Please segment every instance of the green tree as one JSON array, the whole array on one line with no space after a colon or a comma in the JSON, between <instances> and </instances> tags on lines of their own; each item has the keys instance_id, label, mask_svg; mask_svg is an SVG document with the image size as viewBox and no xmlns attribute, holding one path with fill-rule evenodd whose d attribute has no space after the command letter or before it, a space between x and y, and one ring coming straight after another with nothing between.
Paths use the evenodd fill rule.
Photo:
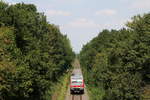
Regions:
<instances>
[{"instance_id":1,"label":"green tree","mask_svg":"<svg viewBox=\"0 0 150 100\"><path fill-rule=\"evenodd\" d=\"M0 45L1 43L0 52L1 56L0 57L0 80L3 84L0 84L0 99L5 100L41 100L45 100L46 92L52 88L52 83L57 82L61 75L67 71L71 67L71 63L74 57L74 54L71 48L70 43L67 36L62 35L58 27L48 22L44 13L37 12L36 5L20 3L13 5L9 5L1 1L0 4Z\"/></svg>"},{"instance_id":2,"label":"green tree","mask_svg":"<svg viewBox=\"0 0 150 100\"><path fill-rule=\"evenodd\" d=\"M94 83L95 87L99 90L102 86L105 91L105 95L103 95L103 100L140 100L141 98L141 94L140 89L142 88L143 84L149 82L149 73L150 67L148 66L150 62L150 30L149 25L150 27L150 15L149 13L142 16L139 15L132 18L132 21L127 24L128 28L124 28L117 31L118 30L110 30L112 31L105 30L101 32L98 36L85 45L80 53L80 60L82 65L85 72L83 73L90 73L89 75L85 74L86 77L94 77L94 79L88 79L87 82L89 84Z\"/></svg>"}]
</instances>

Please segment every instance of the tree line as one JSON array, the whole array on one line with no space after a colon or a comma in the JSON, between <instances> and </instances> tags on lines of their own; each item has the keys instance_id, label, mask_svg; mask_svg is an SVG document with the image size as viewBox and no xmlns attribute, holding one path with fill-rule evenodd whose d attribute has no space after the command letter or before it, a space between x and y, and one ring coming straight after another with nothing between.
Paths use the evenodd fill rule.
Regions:
<instances>
[{"instance_id":1,"label":"tree line","mask_svg":"<svg viewBox=\"0 0 150 100\"><path fill-rule=\"evenodd\" d=\"M63 75L67 70L67 69L71 68L71 63L74 58L74 53L70 45L70 42L66 35L62 35L59 29L59 27L53 24L49 24L44 13L39 13L35 5L31 4L17 3L19 4L10 5L0 0L0 99L3 100L45 100L45 96L47 92L52 89L52 83L57 82L61 75Z\"/></svg>"},{"instance_id":2,"label":"tree line","mask_svg":"<svg viewBox=\"0 0 150 100\"><path fill-rule=\"evenodd\" d=\"M130 22L127 22L126 27L119 30L108 30L106 29L99 33L99 35L93 39L83 47L79 57L80 59L81 65L85 75L87 84L89 84L89 87L92 86L96 87L99 91L102 88L105 92L103 96L102 95L102 100L141 100L142 98L142 91L141 91L144 86L150 82L150 13L146 13L148 14L134 16ZM97 96L100 94L93 94L93 96Z\"/></svg>"}]
</instances>

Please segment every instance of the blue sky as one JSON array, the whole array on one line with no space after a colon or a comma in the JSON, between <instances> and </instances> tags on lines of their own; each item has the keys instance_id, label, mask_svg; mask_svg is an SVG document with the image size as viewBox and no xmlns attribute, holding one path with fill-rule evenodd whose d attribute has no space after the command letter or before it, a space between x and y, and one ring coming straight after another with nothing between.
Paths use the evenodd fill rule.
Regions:
<instances>
[{"instance_id":1,"label":"blue sky","mask_svg":"<svg viewBox=\"0 0 150 100\"><path fill-rule=\"evenodd\" d=\"M62 33L67 35L71 42L72 47L74 51L78 53L82 48L82 46L88 42L94 37L98 35L98 33L104 29L119 29L124 26L127 21L130 21L131 17L138 14L142 14L150 12L150 0L3 0L11 4L14 4L19 2L30 3L35 4L37 7L39 12L44 12L49 22L59 26Z\"/></svg>"}]
</instances>

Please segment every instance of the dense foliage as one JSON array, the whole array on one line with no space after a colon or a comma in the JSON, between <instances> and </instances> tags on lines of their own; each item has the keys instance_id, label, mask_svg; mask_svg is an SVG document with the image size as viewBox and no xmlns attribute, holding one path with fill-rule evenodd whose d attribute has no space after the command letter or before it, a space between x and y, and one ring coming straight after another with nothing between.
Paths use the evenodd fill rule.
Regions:
<instances>
[{"instance_id":1,"label":"dense foliage","mask_svg":"<svg viewBox=\"0 0 150 100\"><path fill-rule=\"evenodd\" d=\"M93 86L100 90L102 87L106 93L102 96L103 100L140 100L141 98L141 89L150 79L150 13L149 13L142 16L139 15L132 18L132 21L127 23L127 28L125 28L118 30L104 30L96 37L88 43L85 45L80 53L80 60L82 67L83 65L84 74L87 80L87 83L91 86ZM94 94L94 96L98 96L100 94Z\"/></svg>"},{"instance_id":2,"label":"dense foliage","mask_svg":"<svg viewBox=\"0 0 150 100\"><path fill-rule=\"evenodd\" d=\"M47 91L51 89L52 83L56 82L59 78L67 69L71 67L71 63L73 59L74 55L70 46L70 43L66 36L61 34L58 27L54 25L47 22L46 17L43 13L39 13L34 5L21 3L13 5L9 5L1 1L0 4L0 100L45 100L45 95Z\"/></svg>"}]
</instances>

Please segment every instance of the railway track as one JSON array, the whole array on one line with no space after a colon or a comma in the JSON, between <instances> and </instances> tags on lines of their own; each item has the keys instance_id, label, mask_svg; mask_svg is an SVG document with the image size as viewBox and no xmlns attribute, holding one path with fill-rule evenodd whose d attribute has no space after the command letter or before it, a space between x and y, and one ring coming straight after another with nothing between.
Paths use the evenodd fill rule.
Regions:
<instances>
[{"instance_id":1,"label":"railway track","mask_svg":"<svg viewBox=\"0 0 150 100\"><path fill-rule=\"evenodd\" d=\"M68 86L68 90L66 94L65 100L89 100L89 98L88 94L86 90L86 86L85 89L84 94L80 95L82 94L71 94L70 91L70 83ZM77 58L73 64L74 67L73 72L76 73L82 73L81 69L80 68L80 63L78 59Z\"/></svg>"},{"instance_id":2,"label":"railway track","mask_svg":"<svg viewBox=\"0 0 150 100\"><path fill-rule=\"evenodd\" d=\"M71 100L82 100L82 95L72 95L71 94L72 98Z\"/></svg>"}]
</instances>

